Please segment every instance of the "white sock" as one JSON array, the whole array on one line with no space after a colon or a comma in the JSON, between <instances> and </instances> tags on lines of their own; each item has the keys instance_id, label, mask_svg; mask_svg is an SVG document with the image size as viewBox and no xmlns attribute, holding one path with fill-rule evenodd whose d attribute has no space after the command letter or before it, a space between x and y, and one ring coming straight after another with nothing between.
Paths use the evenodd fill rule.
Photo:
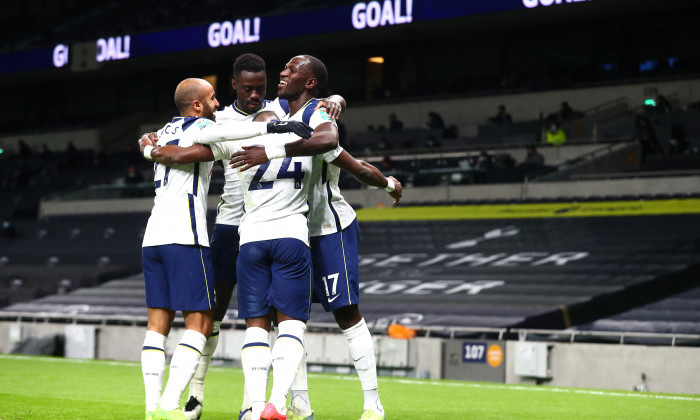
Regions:
<instances>
[{"instance_id":1,"label":"white sock","mask_svg":"<svg viewBox=\"0 0 700 420\"><path fill-rule=\"evenodd\" d=\"M359 323L343 331L343 333L347 339L349 344L350 352L364 392L364 410L374 409L383 412L383 408L380 401L378 393L378 386L376 370L376 362L373 341L369 330L363 318Z\"/></svg>"},{"instance_id":2,"label":"white sock","mask_svg":"<svg viewBox=\"0 0 700 420\"><path fill-rule=\"evenodd\" d=\"M193 330L188 329L183 334L179 344L173 354L170 365L170 369L168 381L160 401L160 405L162 409L167 411L176 409L179 407L182 394L190 381L196 369L206 342L206 337L202 334Z\"/></svg>"},{"instance_id":3,"label":"white sock","mask_svg":"<svg viewBox=\"0 0 700 420\"><path fill-rule=\"evenodd\" d=\"M251 407L252 405L245 382L245 376L244 379L244 386L243 395L242 410L244 410Z\"/></svg>"},{"instance_id":4,"label":"white sock","mask_svg":"<svg viewBox=\"0 0 700 420\"><path fill-rule=\"evenodd\" d=\"M147 330L145 336L141 356L142 372L144 381L146 400L146 411L154 411L159 403L162 390L165 368L165 354L164 349L166 337L152 330Z\"/></svg>"},{"instance_id":5,"label":"white sock","mask_svg":"<svg viewBox=\"0 0 700 420\"><path fill-rule=\"evenodd\" d=\"M300 364L290 390L290 409L292 409L296 415L303 417L309 416L312 412L308 393L307 370L307 354L305 350Z\"/></svg>"},{"instance_id":6,"label":"white sock","mask_svg":"<svg viewBox=\"0 0 700 420\"><path fill-rule=\"evenodd\" d=\"M279 334L272 350L273 384L270 401L280 413L286 413L286 406L287 396L296 374L305 351L303 345L303 338L306 327L304 322L296 320L287 320L279 323Z\"/></svg>"},{"instance_id":7,"label":"white sock","mask_svg":"<svg viewBox=\"0 0 700 420\"><path fill-rule=\"evenodd\" d=\"M269 333L264 329L256 327L246 328L241 354L241 360L245 378L245 387L250 403L249 407L252 407L251 419L258 419L266 403L266 399L268 376L270 366L271 352L268 341Z\"/></svg>"},{"instance_id":8,"label":"white sock","mask_svg":"<svg viewBox=\"0 0 700 420\"><path fill-rule=\"evenodd\" d=\"M204 387L204 383L213 354L215 351L218 343L221 321L213 321L213 332L207 340L202 353L199 363L190 383L189 395L197 398L200 403L203 402Z\"/></svg>"}]
</instances>

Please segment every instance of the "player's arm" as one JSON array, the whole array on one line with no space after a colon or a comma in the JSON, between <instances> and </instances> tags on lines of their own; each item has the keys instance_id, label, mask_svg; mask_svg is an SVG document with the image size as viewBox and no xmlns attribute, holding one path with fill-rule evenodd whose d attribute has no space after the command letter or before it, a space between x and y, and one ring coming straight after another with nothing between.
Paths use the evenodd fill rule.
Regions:
<instances>
[{"instance_id":1,"label":"player's arm","mask_svg":"<svg viewBox=\"0 0 700 420\"><path fill-rule=\"evenodd\" d=\"M330 163L348 172L363 184L380 188L386 189L389 194L394 200L393 204L396 205L402 197L402 184L392 176L386 177L374 166L364 161L356 159L350 155L347 151L343 150L337 158Z\"/></svg>"},{"instance_id":2,"label":"player's arm","mask_svg":"<svg viewBox=\"0 0 700 420\"><path fill-rule=\"evenodd\" d=\"M307 124L301 121L281 121L259 122L247 122L235 121L223 124L210 124L203 129L200 138L200 143L205 144L234 140L241 140L266 134L273 133L293 133L305 139L310 137L314 130Z\"/></svg>"},{"instance_id":3,"label":"player's arm","mask_svg":"<svg viewBox=\"0 0 700 420\"><path fill-rule=\"evenodd\" d=\"M315 108L315 110L321 108L325 108L328 115L334 120L336 120L340 117L341 113L345 111L346 107L346 101L342 96L338 95L332 95L326 98L319 99Z\"/></svg>"},{"instance_id":4,"label":"player's arm","mask_svg":"<svg viewBox=\"0 0 700 420\"><path fill-rule=\"evenodd\" d=\"M307 139L302 139L281 145L255 146L243 146L243 150L232 154L230 163L232 168L240 168L239 171L244 171L252 167L263 164L271 159L300 156L313 156L327 152L337 148L338 144L338 133L336 124L331 122L327 122L317 126L314 130L313 134Z\"/></svg>"},{"instance_id":5,"label":"player's arm","mask_svg":"<svg viewBox=\"0 0 700 420\"><path fill-rule=\"evenodd\" d=\"M151 159L166 166L172 166L190 163L215 161L214 155L210 147L202 144L196 144L186 147L182 147L175 145L168 145L161 147L151 149L150 153Z\"/></svg>"},{"instance_id":6,"label":"player's arm","mask_svg":"<svg viewBox=\"0 0 700 420\"><path fill-rule=\"evenodd\" d=\"M140 151L146 159L152 160L167 166L172 166L190 163L201 162L206 162L215 160L214 155L210 147L202 144L197 144L187 147L182 147L175 145L168 145L161 147L154 147L155 142L148 133L143 135L139 142Z\"/></svg>"}]
</instances>

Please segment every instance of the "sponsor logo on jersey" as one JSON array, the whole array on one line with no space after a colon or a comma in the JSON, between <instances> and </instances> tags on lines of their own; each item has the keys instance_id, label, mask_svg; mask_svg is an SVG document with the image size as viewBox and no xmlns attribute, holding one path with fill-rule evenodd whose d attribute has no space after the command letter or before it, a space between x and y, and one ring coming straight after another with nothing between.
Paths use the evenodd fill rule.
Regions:
<instances>
[{"instance_id":1,"label":"sponsor logo on jersey","mask_svg":"<svg viewBox=\"0 0 700 420\"><path fill-rule=\"evenodd\" d=\"M195 123L195 125L201 129L202 129L213 122L212 121L207 119L198 119Z\"/></svg>"},{"instance_id":2,"label":"sponsor logo on jersey","mask_svg":"<svg viewBox=\"0 0 700 420\"><path fill-rule=\"evenodd\" d=\"M320 111L320 115L322 120L325 121L332 121L332 119L327 113L325 109L321 108Z\"/></svg>"}]
</instances>

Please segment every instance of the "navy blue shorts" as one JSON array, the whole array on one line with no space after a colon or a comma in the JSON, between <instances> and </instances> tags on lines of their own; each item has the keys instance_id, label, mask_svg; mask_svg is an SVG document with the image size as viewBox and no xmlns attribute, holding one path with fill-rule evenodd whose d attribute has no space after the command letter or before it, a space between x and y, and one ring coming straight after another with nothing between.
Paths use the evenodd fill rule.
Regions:
<instances>
[{"instance_id":1,"label":"navy blue shorts","mask_svg":"<svg viewBox=\"0 0 700 420\"><path fill-rule=\"evenodd\" d=\"M171 244L167 245L142 247L142 264L144 272L146 291L146 303L149 308L169 308L176 311L190 311L213 310L215 305L213 270L209 248L198 245L190 245Z\"/></svg>"},{"instance_id":2,"label":"navy blue shorts","mask_svg":"<svg viewBox=\"0 0 700 420\"><path fill-rule=\"evenodd\" d=\"M301 320L308 320L310 312L312 271L310 250L301 240L289 238L278 239L246 243L241 246L237 264L238 290L238 318L243 319L260 317L268 313L269 309L273 307L288 316Z\"/></svg>"},{"instance_id":3,"label":"navy blue shorts","mask_svg":"<svg viewBox=\"0 0 700 420\"><path fill-rule=\"evenodd\" d=\"M232 283L234 286L237 282L236 269L236 263L239 252L239 244L240 238L238 232L238 226L227 225L223 224L216 224L213 231L210 245L211 251L211 255L214 271L214 277L215 283Z\"/></svg>"},{"instance_id":4,"label":"navy blue shorts","mask_svg":"<svg viewBox=\"0 0 700 420\"><path fill-rule=\"evenodd\" d=\"M320 302L327 312L353 304L359 304L359 229L357 220L354 220L351 224L340 232L322 236L312 237L310 239L314 278L314 302Z\"/></svg>"}]
</instances>

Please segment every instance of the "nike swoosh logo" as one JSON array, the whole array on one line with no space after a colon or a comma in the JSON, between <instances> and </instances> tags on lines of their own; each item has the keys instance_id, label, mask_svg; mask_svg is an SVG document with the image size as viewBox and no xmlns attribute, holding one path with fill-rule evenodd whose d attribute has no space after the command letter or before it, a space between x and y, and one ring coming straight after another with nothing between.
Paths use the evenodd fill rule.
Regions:
<instances>
[{"instance_id":1,"label":"nike swoosh logo","mask_svg":"<svg viewBox=\"0 0 700 420\"><path fill-rule=\"evenodd\" d=\"M328 303L331 303L341 295L337 295L332 298L329 297L328 299Z\"/></svg>"},{"instance_id":2,"label":"nike swoosh logo","mask_svg":"<svg viewBox=\"0 0 700 420\"><path fill-rule=\"evenodd\" d=\"M360 360L366 356L361 356L360 358L356 359L351 359L355 362L356 362Z\"/></svg>"}]
</instances>

